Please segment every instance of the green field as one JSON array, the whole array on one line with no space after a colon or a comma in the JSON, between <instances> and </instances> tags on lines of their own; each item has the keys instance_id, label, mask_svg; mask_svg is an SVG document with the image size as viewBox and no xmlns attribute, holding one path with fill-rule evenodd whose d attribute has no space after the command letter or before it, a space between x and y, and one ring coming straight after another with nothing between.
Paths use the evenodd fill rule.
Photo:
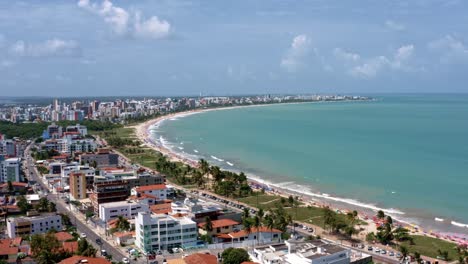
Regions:
<instances>
[{"instance_id":1,"label":"green field","mask_svg":"<svg viewBox=\"0 0 468 264\"><path fill-rule=\"evenodd\" d=\"M438 257L438 250L444 251L448 251L450 260L457 260L458 258L456 247L456 244L439 239L435 238L415 235L412 236L414 243L415 244L411 246L409 242L405 242L401 243L407 247L411 253L418 252L423 255L434 258Z\"/></svg>"}]
</instances>

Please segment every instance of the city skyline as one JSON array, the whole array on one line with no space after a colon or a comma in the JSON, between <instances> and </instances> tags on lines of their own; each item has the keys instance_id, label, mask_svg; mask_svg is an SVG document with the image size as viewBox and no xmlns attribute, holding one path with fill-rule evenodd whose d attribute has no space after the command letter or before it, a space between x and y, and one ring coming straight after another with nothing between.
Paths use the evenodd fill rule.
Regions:
<instances>
[{"instance_id":1,"label":"city skyline","mask_svg":"<svg viewBox=\"0 0 468 264\"><path fill-rule=\"evenodd\" d=\"M83 0L70 2L50 1L5 2L0 4L0 72L2 96L48 96L52 97L97 96L163 96L204 95L287 94L338 93L342 94L413 93L466 93L468 62L468 17L464 14L468 5L461 1L397 1L346 3L335 1L274 1L270 2L262 1L227 3L211 3L200 1L141 1L137 2Z\"/></svg>"}]
</instances>

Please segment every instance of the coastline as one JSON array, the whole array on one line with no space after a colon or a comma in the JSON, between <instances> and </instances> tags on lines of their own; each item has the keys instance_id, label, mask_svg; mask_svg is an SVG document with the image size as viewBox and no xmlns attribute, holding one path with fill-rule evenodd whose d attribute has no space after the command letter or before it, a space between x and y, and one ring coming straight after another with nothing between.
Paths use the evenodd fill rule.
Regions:
<instances>
[{"instance_id":1,"label":"coastline","mask_svg":"<svg viewBox=\"0 0 468 264\"><path fill-rule=\"evenodd\" d=\"M327 206L336 211L345 212L355 210L359 211L360 219L369 223L365 228L365 232L376 232L376 226L372 218L378 210L382 210L397 221L401 225L410 229L413 234L443 238L455 242L449 234L454 229L450 230L441 228L436 231L431 230L432 227L422 223L415 224L416 220L405 219L405 213L395 209L390 208L388 209L379 207L374 204L360 202L356 200L333 196L311 189L299 191L292 188L285 188L283 184L270 182L261 179L263 178L246 172L251 186L267 187L271 190L271 194L280 195L286 197L290 195L299 196L305 204L317 207L323 207ZM198 160L194 160L190 159L160 143L155 142L152 138L151 128L159 125L164 121L210 111L229 110L244 107L249 107L272 106L270 103L266 105L257 105L239 106L204 109L199 109L183 112L165 115L145 122L135 126L137 137L147 146L156 150L169 157L171 161L176 161L191 165L196 167ZM450 224L455 227L466 228L457 224L459 223L445 219L445 224ZM223 169L227 170L238 171L228 167L224 166ZM314 103L312 102L298 102L289 104L308 103ZM440 218L436 218L435 222L440 222ZM213 159L218 160L218 158L212 157ZM233 166L226 161L229 166Z\"/></svg>"}]
</instances>

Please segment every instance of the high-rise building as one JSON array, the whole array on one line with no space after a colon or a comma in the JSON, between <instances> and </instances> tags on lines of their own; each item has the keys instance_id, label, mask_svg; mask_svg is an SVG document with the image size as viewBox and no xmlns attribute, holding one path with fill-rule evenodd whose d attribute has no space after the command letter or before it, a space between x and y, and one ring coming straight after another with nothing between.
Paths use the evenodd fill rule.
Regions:
<instances>
[{"instance_id":1,"label":"high-rise building","mask_svg":"<svg viewBox=\"0 0 468 264\"><path fill-rule=\"evenodd\" d=\"M198 232L196 223L188 217L176 217L164 214L152 214L148 212L139 212L135 220L136 236L135 245L145 252L149 252L159 250L165 250L175 248L188 247L196 245Z\"/></svg>"},{"instance_id":2,"label":"high-rise building","mask_svg":"<svg viewBox=\"0 0 468 264\"><path fill-rule=\"evenodd\" d=\"M14 182L18 182L22 181L22 178L20 173L21 159L19 158L11 158L3 160L2 159L1 157L0 162L0 182L7 182L9 181Z\"/></svg>"},{"instance_id":3,"label":"high-rise building","mask_svg":"<svg viewBox=\"0 0 468 264\"><path fill-rule=\"evenodd\" d=\"M108 181L103 181L95 182L93 187L93 191L89 196L95 212L97 215L99 212L99 205L105 203L120 201L126 200L129 194L129 190L126 181L122 180L110 180Z\"/></svg>"},{"instance_id":4,"label":"high-rise building","mask_svg":"<svg viewBox=\"0 0 468 264\"><path fill-rule=\"evenodd\" d=\"M74 172L70 173L69 177L70 185L69 183L70 191L70 197L74 200L79 200L84 199L86 198L87 184L86 180L86 176L84 173L80 172Z\"/></svg>"}]
</instances>

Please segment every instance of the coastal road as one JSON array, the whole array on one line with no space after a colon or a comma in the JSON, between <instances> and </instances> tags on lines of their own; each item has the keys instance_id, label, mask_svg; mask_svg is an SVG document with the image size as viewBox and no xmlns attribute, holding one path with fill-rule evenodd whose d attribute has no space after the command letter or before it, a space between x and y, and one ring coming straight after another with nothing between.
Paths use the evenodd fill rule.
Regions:
<instances>
[{"instance_id":1,"label":"coastal road","mask_svg":"<svg viewBox=\"0 0 468 264\"><path fill-rule=\"evenodd\" d=\"M126 256L119 250L114 247L103 238L94 232L87 224L83 223L81 219L76 216L77 212L72 212L67 208L68 206L59 198L57 194L54 194L49 191L47 191L47 196L48 200L56 204L57 212L66 214L70 217L71 221L76 227L79 234L84 233L89 241L95 248L99 250L103 249L107 251L108 254L112 255L114 261L120 261ZM27 174L28 179L35 181L40 185L42 190L47 190L49 189L39 176L35 167L34 168L33 160L30 155L30 144L24 153L26 158L25 163ZM97 245L95 241L100 238L103 243L101 246ZM95 255L100 256L100 252Z\"/></svg>"}]
</instances>

